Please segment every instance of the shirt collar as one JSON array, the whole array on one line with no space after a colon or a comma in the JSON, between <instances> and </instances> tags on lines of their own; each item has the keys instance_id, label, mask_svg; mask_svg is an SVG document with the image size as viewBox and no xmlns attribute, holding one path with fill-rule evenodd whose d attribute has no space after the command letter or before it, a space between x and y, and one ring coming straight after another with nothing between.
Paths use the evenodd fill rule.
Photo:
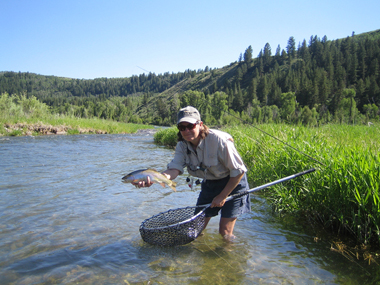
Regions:
<instances>
[{"instance_id":1,"label":"shirt collar","mask_svg":"<svg viewBox=\"0 0 380 285\"><path fill-rule=\"evenodd\" d=\"M205 140L201 138L197 147L197 148L201 148L199 149L203 150L205 145L204 141ZM189 142L185 140L184 141L187 145L188 149L194 150L193 147L193 145Z\"/></svg>"},{"instance_id":2,"label":"shirt collar","mask_svg":"<svg viewBox=\"0 0 380 285\"><path fill-rule=\"evenodd\" d=\"M199 147L202 151L204 148L204 144L205 146L204 139L201 138L197 147Z\"/></svg>"}]
</instances>

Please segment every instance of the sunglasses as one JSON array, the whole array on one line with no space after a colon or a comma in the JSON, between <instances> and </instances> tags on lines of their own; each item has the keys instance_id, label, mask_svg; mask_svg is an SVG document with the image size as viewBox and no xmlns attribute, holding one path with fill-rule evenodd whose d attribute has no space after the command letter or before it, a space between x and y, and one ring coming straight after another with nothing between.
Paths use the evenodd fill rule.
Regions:
<instances>
[{"instance_id":1,"label":"sunglasses","mask_svg":"<svg viewBox=\"0 0 380 285\"><path fill-rule=\"evenodd\" d=\"M182 125L177 125L178 130L181 131L185 131L186 129L191 130L193 130L196 126L198 123L198 122L194 124L190 124L190 123L187 125L186 126Z\"/></svg>"}]
</instances>

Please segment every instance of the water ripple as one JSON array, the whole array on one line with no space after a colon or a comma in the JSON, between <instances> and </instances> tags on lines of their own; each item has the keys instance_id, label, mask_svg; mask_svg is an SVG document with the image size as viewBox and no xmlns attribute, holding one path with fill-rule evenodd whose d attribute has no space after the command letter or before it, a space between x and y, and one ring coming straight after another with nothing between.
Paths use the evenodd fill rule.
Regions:
<instances>
[{"instance_id":1,"label":"water ripple","mask_svg":"<svg viewBox=\"0 0 380 285\"><path fill-rule=\"evenodd\" d=\"M108 283L129 284L137 283L198 284L344 284L348 277L354 285L356 280L367 281L360 270L347 266L347 260L339 255L332 258L327 243L314 244L312 234L305 233L301 227L272 216L265 200L259 196L252 196L252 212L238 219L236 226L237 240L231 244L225 243L218 234L218 219L212 219L204 235L192 243L185 246L170 248L160 248L146 244L141 240L138 229L141 222L145 219L165 210L194 205L200 188L192 192L185 183L185 174L177 179L177 192L155 185L149 188L139 189L121 182L121 177L134 170L144 168L164 169L174 151L154 145L151 134L131 135L97 135L18 137L0 138L0 220L0 284L67 284L77 283L100 284ZM335 272L330 272L331 264L335 264Z\"/></svg>"}]
</instances>

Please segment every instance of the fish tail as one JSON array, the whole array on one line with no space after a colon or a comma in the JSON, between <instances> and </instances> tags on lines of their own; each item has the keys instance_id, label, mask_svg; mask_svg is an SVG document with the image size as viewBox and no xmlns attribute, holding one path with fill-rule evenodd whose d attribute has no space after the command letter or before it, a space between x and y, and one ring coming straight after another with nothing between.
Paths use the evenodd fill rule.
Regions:
<instances>
[{"instance_id":1,"label":"fish tail","mask_svg":"<svg viewBox=\"0 0 380 285\"><path fill-rule=\"evenodd\" d=\"M176 183L176 182L171 181L171 184L169 185L171 189L175 192L176 192L176 187L175 189Z\"/></svg>"},{"instance_id":2,"label":"fish tail","mask_svg":"<svg viewBox=\"0 0 380 285\"><path fill-rule=\"evenodd\" d=\"M171 189L175 192L176 192L176 189L174 185L169 185Z\"/></svg>"}]
</instances>

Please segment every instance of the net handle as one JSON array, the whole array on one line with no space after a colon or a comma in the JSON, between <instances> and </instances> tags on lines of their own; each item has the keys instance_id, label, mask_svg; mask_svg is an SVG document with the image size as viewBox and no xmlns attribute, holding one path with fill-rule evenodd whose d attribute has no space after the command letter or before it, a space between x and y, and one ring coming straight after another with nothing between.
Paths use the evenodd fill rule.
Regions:
<instances>
[{"instance_id":1,"label":"net handle","mask_svg":"<svg viewBox=\"0 0 380 285\"><path fill-rule=\"evenodd\" d=\"M302 172L291 175L263 185L247 190L237 194L231 195L226 198L226 202L246 195L250 193L255 192L274 185L281 183L286 181L315 171L315 168L313 168ZM202 205L197 206L199 207L207 207L211 206L211 202L210 204Z\"/></svg>"}]
</instances>

